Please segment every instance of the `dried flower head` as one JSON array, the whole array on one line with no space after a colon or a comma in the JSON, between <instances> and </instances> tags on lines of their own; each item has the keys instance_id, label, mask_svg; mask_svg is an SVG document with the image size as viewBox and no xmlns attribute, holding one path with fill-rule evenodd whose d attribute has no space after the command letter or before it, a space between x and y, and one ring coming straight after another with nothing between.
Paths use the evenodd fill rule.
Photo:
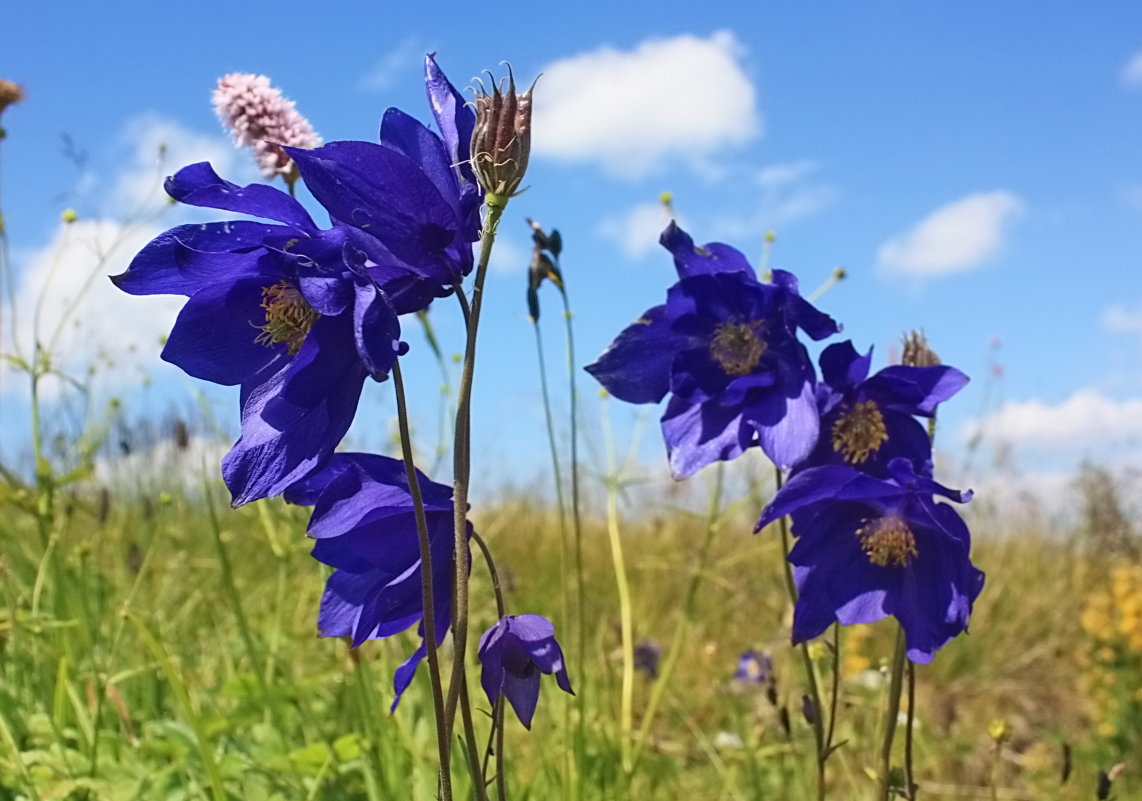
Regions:
<instances>
[{"instance_id":1,"label":"dried flower head","mask_svg":"<svg viewBox=\"0 0 1142 801\"><path fill-rule=\"evenodd\" d=\"M933 366L941 364L939 357L929 346L923 331L913 330L903 336L903 349L901 361L904 366L921 367Z\"/></svg>"},{"instance_id":2,"label":"dried flower head","mask_svg":"<svg viewBox=\"0 0 1142 801\"><path fill-rule=\"evenodd\" d=\"M230 131L237 145L251 147L263 175L268 179L280 174L288 177L295 170L292 160L282 149L281 145L310 149L318 147L322 141L306 118L297 111L294 102L285 98L278 89L271 87L268 76L253 74L233 73L221 77L213 94L215 110L224 128Z\"/></svg>"},{"instance_id":3,"label":"dried flower head","mask_svg":"<svg viewBox=\"0 0 1142 801\"><path fill-rule=\"evenodd\" d=\"M509 198L516 194L528 166L531 139L532 87L522 94L518 93L509 67L506 92L502 88L503 81L492 82L492 93L488 94L482 83L478 86L475 101L477 119L473 133L471 151L473 169L479 182L487 193Z\"/></svg>"},{"instance_id":4,"label":"dried flower head","mask_svg":"<svg viewBox=\"0 0 1142 801\"><path fill-rule=\"evenodd\" d=\"M24 100L25 96L21 87L17 84L8 80L0 79L0 113L2 113L6 107L20 102Z\"/></svg>"}]
</instances>

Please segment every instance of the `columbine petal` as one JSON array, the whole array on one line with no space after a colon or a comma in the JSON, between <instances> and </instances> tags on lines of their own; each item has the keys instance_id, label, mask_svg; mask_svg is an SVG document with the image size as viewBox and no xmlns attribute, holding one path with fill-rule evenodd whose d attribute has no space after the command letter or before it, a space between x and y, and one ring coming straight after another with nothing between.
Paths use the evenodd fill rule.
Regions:
<instances>
[{"instance_id":1,"label":"columbine petal","mask_svg":"<svg viewBox=\"0 0 1142 801\"><path fill-rule=\"evenodd\" d=\"M883 369L866 382L865 388L871 396L886 398L887 404L906 413L929 416L934 414L937 405L949 399L967 384L969 380L965 374L955 368L944 365L921 367L893 366Z\"/></svg>"},{"instance_id":2,"label":"columbine petal","mask_svg":"<svg viewBox=\"0 0 1142 801\"><path fill-rule=\"evenodd\" d=\"M164 182L166 191L175 200L191 205L239 212L296 226L305 230L316 230L316 226L309 215L296 199L266 184L253 184L242 187L220 178L208 162L201 162L184 168Z\"/></svg>"},{"instance_id":3,"label":"columbine petal","mask_svg":"<svg viewBox=\"0 0 1142 801\"><path fill-rule=\"evenodd\" d=\"M746 258L741 252L730 246L722 243L712 242L699 247L695 245L691 236L684 231L672 220L660 236L660 244L672 254L679 279L694 275L724 272L741 272L747 274L750 280L756 281L756 274Z\"/></svg>"},{"instance_id":4,"label":"columbine petal","mask_svg":"<svg viewBox=\"0 0 1142 801\"><path fill-rule=\"evenodd\" d=\"M749 410L745 420L756 429L761 448L779 469L788 469L802 461L813 449L818 439L820 422L816 404L815 391L811 382L805 381L798 387L800 393L792 398L776 392L770 393Z\"/></svg>"},{"instance_id":5,"label":"columbine petal","mask_svg":"<svg viewBox=\"0 0 1142 801\"><path fill-rule=\"evenodd\" d=\"M392 368L396 358L407 349L400 340L400 328L396 312L385 293L379 290L370 283L359 283L356 287L353 313L354 327L354 340L359 358L371 376L378 380L384 378Z\"/></svg>"},{"instance_id":6,"label":"columbine petal","mask_svg":"<svg viewBox=\"0 0 1142 801\"><path fill-rule=\"evenodd\" d=\"M162 359L176 365L194 377L224 385L235 385L245 382L283 356L283 347L269 347L256 341L260 328L265 322L264 314L258 315L266 279L250 278L229 283L209 286L192 295L180 312L162 353Z\"/></svg>"},{"instance_id":7,"label":"columbine petal","mask_svg":"<svg viewBox=\"0 0 1142 801\"><path fill-rule=\"evenodd\" d=\"M731 460L741 455L752 443L753 430L740 424L741 410L722 406L718 402L693 403L688 399L676 396L671 399L661 422L663 435L668 451L672 475L677 481L687 477L715 461Z\"/></svg>"},{"instance_id":8,"label":"columbine petal","mask_svg":"<svg viewBox=\"0 0 1142 801\"><path fill-rule=\"evenodd\" d=\"M670 364L674 357L677 338L671 331L665 306L658 306L650 309L641 317L621 332L596 361L584 368L592 375L615 397L631 403L651 403L660 401L669 390Z\"/></svg>"}]
</instances>

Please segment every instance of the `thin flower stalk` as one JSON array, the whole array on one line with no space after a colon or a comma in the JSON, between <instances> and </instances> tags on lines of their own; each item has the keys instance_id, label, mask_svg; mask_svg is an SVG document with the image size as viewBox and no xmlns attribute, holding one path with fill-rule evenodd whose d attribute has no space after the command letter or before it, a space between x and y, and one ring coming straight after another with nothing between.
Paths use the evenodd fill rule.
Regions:
<instances>
[{"instance_id":1,"label":"thin flower stalk","mask_svg":"<svg viewBox=\"0 0 1142 801\"><path fill-rule=\"evenodd\" d=\"M442 801L451 801L452 795L449 740L444 715L444 699L435 626L432 563L431 550L422 494L413 462L413 455L403 380L398 359L394 363L392 371L397 408L402 455L411 495L413 499L421 561L421 574L424 633L432 692L439 760L439 779Z\"/></svg>"},{"instance_id":2,"label":"thin flower stalk","mask_svg":"<svg viewBox=\"0 0 1142 801\"><path fill-rule=\"evenodd\" d=\"M636 770L650 734L650 729L681 654L688 635L698 588L707 569L712 543L722 517L721 505L724 486L724 463L718 463L715 472L714 485L710 498L705 534L694 569L690 577L682 607L668 653L658 677L655 682L641 722L632 757L632 772Z\"/></svg>"},{"instance_id":3,"label":"thin flower stalk","mask_svg":"<svg viewBox=\"0 0 1142 801\"><path fill-rule=\"evenodd\" d=\"M906 658L906 642L903 627L898 625L891 674L883 723L883 735L880 749L878 777L879 790L878 797L884 801L890 801L893 789L891 782L891 756L902 694L904 669Z\"/></svg>"},{"instance_id":4,"label":"thin flower stalk","mask_svg":"<svg viewBox=\"0 0 1142 801\"><path fill-rule=\"evenodd\" d=\"M462 687L465 681L465 657L467 645L469 557L467 546L467 513L471 464L470 443L471 421L471 397L474 375L477 337L487 270L498 225L509 198L489 193L486 197L486 214L481 235L481 246L467 317L467 337L457 396L457 412L453 458L455 521L454 537L455 565L453 592L452 628L454 653L449 689L445 704L445 726L450 739ZM476 743L470 742L468 747L475 754Z\"/></svg>"},{"instance_id":5,"label":"thin flower stalk","mask_svg":"<svg viewBox=\"0 0 1142 801\"><path fill-rule=\"evenodd\" d=\"M608 459L609 474L607 484L607 528L620 606L622 665L620 713L620 750L622 767L625 775L631 777L633 770L631 741L633 732L633 683L634 675L633 616L630 592L621 540L618 509L619 473L607 402L609 396L604 395L602 405L602 421Z\"/></svg>"}]
</instances>

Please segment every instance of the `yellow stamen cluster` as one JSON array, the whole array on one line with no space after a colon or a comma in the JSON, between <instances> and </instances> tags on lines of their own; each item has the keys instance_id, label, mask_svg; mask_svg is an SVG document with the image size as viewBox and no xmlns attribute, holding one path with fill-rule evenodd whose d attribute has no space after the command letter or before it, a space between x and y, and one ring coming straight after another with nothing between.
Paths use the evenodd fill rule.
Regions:
<instances>
[{"instance_id":1,"label":"yellow stamen cluster","mask_svg":"<svg viewBox=\"0 0 1142 801\"><path fill-rule=\"evenodd\" d=\"M854 403L834 423L831 430L831 441L833 449L842 455L847 462L854 464L861 464L877 451L888 438L888 434L882 413L873 400Z\"/></svg>"},{"instance_id":2,"label":"yellow stamen cluster","mask_svg":"<svg viewBox=\"0 0 1142 801\"><path fill-rule=\"evenodd\" d=\"M258 327L260 332L254 341L268 347L281 343L287 344L289 355L295 355L301 347L310 330L320 316L308 303L295 286L284 280L263 289L262 294L263 298L261 306L265 312L265 324Z\"/></svg>"},{"instance_id":3,"label":"yellow stamen cluster","mask_svg":"<svg viewBox=\"0 0 1142 801\"><path fill-rule=\"evenodd\" d=\"M760 323L750 322L726 322L718 326L711 340L709 348L711 355L728 376L743 376L751 373L760 361L766 350L766 345L759 335Z\"/></svg>"},{"instance_id":4,"label":"yellow stamen cluster","mask_svg":"<svg viewBox=\"0 0 1142 801\"><path fill-rule=\"evenodd\" d=\"M855 533L871 563L881 566L906 567L919 555L914 534L905 522L898 517L890 516L868 521Z\"/></svg>"}]
</instances>

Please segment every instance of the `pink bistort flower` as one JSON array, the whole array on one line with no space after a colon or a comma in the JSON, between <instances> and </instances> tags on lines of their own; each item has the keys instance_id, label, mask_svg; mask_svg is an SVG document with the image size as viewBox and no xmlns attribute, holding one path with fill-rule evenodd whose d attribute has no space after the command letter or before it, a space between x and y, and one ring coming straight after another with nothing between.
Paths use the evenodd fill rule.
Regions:
<instances>
[{"instance_id":1,"label":"pink bistort flower","mask_svg":"<svg viewBox=\"0 0 1142 801\"><path fill-rule=\"evenodd\" d=\"M251 147L263 175L268 179L280 174L288 177L293 169L292 159L281 149L281 145L311 149L320 146L322 142L307 119L296 110L294 102L285 98L278 89L272 87L267 76L254 74L232 73L220 78L213 95L213 103L224 128L230 131L237 145Z\"/></svg>"}]
</instances>

